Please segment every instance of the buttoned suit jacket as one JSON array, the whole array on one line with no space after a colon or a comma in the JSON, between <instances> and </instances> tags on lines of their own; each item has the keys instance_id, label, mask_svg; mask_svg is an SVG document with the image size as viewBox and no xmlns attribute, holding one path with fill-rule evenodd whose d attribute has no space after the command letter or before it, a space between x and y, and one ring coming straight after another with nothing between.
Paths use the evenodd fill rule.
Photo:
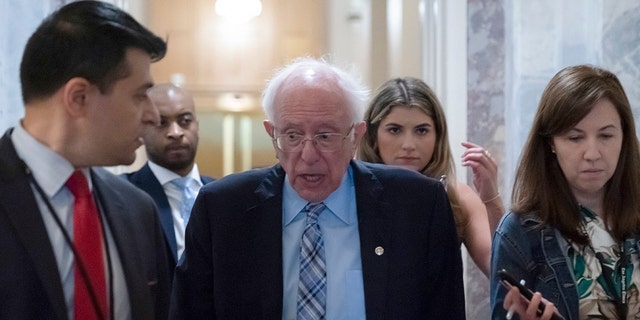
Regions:
<instances>
[{"instance_id":1,"label":"buttoned suit jacket","mask_svg":"<svg viewBox=\"0 0 640 320\"><path fill-rule=\"evenodd\" d=\"M177 244L175 235L173 219L170 205L164 189L150 168L148 162L141 169L135 172L129 173L122 175L130 182L150 195L153 199L157 207L158 217L162 227L167 248L167 254L170 258L171 268L171 275L178 260L177 253ZM203 185L215 180L214 178L201 175L201 181Z\"/></svg>"},{"instance_id":2,"label":"buttoned suit jacket","mask_svg":"<svg viewBox=\"0 0 640 320\"><path fill-rule=\"evenodd\" d=\"M39 209L32 189L26 165L18 157L10 137L10 129L0 140L0 255L0 319L67 319L67 312L61 280L53 250L42 218L42 214ZM133 319L162 319L167 317L170 285L164 243L152 200L149 196L127 182L101 168L91 168L91 174L95 195L114 240L122 265Z\"/></svg>"},{"instance_id":3,"label":"buttoned suit jacket","mask_svg":"<svg viewBox=\"0 0 640 320\"><path fill-rule=\"evenodd\" d=\"M465 318L461 255L450 205L442 184L411 170L366 163L354 160L351 165L355 187L366 315L368 319L461 319ZM170 319L282 319L283 300L282 193L285 173L280 164L270 168L253 170L242 173L229 175L201 189L193 209L186 235L186 250L175 271L171 300ZM383 254L376 253L376 248L384 248Z\"/></svg>"}]
</instances>

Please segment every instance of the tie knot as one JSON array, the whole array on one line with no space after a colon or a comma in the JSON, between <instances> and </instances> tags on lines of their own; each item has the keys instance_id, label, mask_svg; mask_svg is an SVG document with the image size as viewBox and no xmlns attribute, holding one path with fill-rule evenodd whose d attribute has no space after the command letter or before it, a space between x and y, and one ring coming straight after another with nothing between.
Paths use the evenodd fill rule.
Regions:
<instances>
[{"instance_id":1,"label":"tie knot","mask_svg":"<svg viewBox=\"0 0 640 320\"><path fill-rule=\"evenodd\" d=\"M325 204L322 202L318 202L320 203L309 203L305 206L304 210L307 214L307 219L315 222L317 219L319 215L323 210L325 208Z\"/></svg>"},{"instance_id":2,"label":"tie knot","mask_svg":"<svg viewBox=\"0 0 640 320\"><path fill-rule=\"evenodd\" d=\"M178 187L183 188L184 188L188 185L188 181L189 177L180 177L172 180L172 183Z\"/></svg>"},{"instance_id":3,"label":"tie knot","mask_svg":"<svg viewBox=\"0 0 640 320\"><path fill-rule=\"evenodd\" d=\"M70 176L65 185L71 192L75 197L80 197L89 196L90 193L87 180L85 176L81 171L77 170Z\"/></svg>"}]
</instances>

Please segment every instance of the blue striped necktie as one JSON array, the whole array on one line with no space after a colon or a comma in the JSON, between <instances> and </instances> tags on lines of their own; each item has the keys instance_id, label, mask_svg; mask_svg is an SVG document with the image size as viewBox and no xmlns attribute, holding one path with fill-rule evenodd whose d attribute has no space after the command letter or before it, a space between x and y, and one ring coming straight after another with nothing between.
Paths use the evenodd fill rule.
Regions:
<instances>
[{"instance_id":1,"label":"blue striped necktie","mask_svg":"<svg viewBox=\"0 0 640 320\"><path fill-rule=\"evenodd\" d=\"M317 221L318 215L323 211L325 207L324 203L309 203L303 210L306 214L306 226L303 233L301 243L300 268L300 279L298 289L297 316L298 320L304 319L315 320L325 318L326 304L326 271L324 247L324 243L321 231Z\"/></svg>"}]
</instances>

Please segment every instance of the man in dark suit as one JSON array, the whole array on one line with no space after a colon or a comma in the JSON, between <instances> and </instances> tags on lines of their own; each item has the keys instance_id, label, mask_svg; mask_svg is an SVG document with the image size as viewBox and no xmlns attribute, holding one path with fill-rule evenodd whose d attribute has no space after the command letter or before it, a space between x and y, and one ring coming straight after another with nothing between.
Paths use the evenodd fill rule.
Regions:
<instances>
[{"instance_id":1,"label":"man in dark suit","mask_svg":"<svg viewBox=\"0 0 640 320\"><path fill-rule=\"evenodd\" d=\"M326 62L304 57L280 70L269 83L263 95L263 106L268 119L263 124L271 137L279 164L273 167L230 175L202 188L192 211L192 222L187 231L185 252L175 272L171 301L170 318L182 319L465 319L460 250L449 202L442 184L413 171L370 164L353 160L356 148L367 127L362 120L368 91L348 73Z\"/></svg>"},{"instance_id":2,"label":"man in dark suit","mask_svg":"<svg viewBox=\"0 0 640 320\"><path fill-rule=\"evenodd\" d=\"M171 272L175 266L184 249L184 234L192 204L185 192L190 192L194 197L203 185L214 180L210 177L200 175L195 159L199 137L198 132L199 126L195 111L195 103L191 94L186 90L169 83L156 85L148 91L149 97L157 108L160 115L160 122L158 126L147 127L143 135L144 143L148 161L140 170L125 175L128 180L149 194L155 201L167 245L168 255L171 259ZM180 180L187 182L184 187L176 182Z\"/></svg>"},{"instance_id":3,"label":"man in dark suit","mask_svg":"<svg viewBox=\"0 0 640 320\"><path fill-rule=\"evenodd\" d=\"M131 164L135 158L135 151L141 144L142 128L159 122L158 113L145 93L152 85L149 63L163 58L167 45L127 14L111 4L95 1L80 1L66 5L46 18L30 38L25 48L20 70L25 116L17 126L8 130L0 140L0 253L0 319L162 319L167 317L170 281L164 242L152 199L137 188L97 166Z\"/></svg>"}]
</instances>

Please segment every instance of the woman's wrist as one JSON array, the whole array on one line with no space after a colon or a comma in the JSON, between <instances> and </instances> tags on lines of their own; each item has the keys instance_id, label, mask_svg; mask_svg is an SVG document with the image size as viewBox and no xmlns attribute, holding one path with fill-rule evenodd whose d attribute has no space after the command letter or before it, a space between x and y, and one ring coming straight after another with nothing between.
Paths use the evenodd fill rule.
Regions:
<instances>
[{"instance_id":1,"label":"woman's wrist","mask_svg":"<svg viewBox=\"0 0 640 320\"><path fill-rule=\"evenodd\" d=\"M495 195L485 200L483 199L481 199L484 204L487 204L499 199L501 195L499 191L495 194Z\"/></svg>"}]
</instances>

